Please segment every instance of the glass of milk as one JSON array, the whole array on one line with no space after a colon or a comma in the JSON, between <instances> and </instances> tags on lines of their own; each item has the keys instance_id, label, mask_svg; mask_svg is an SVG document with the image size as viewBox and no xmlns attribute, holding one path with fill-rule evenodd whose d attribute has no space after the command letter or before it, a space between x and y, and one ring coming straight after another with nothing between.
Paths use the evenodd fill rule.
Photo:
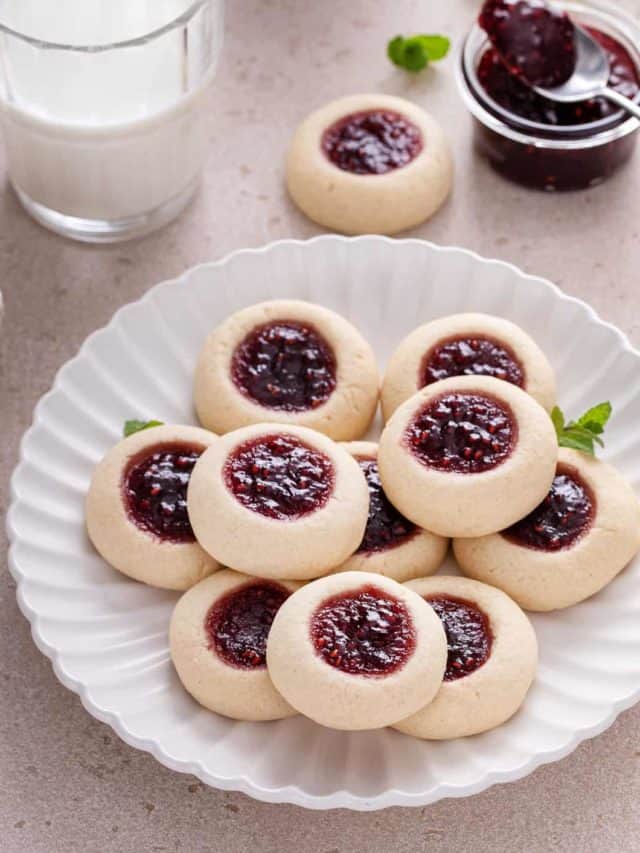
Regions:
<instances>
[{"instance_id":1,"label":"glass of milk","mask_svg":"<svg viewBox=\"0 0 640 853\"><path fill-rule=\"evenodd\" d=\"M223 0L2 0L0 7L0 126L5 143L8 176L23 206L38 222L65 236L89 242L115 242L144 234L167 223L185 207L199 186L207 154L207 91L215 71L223 36Z\"/></svg>"}]
</instances>

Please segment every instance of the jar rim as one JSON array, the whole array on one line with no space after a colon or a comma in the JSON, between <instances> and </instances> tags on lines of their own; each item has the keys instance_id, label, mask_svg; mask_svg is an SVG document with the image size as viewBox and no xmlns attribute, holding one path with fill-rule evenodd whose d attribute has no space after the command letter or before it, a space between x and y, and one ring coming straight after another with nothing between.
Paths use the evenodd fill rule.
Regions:
<instances>
[{"instance_id":1,"label":"jar rim","mask_svg":"<svg viewBox=\"0 0 640 853\"><path fill-rule=\"evenodd\" d=\"M640 121L631 115L625 120L623 108L608 117L584 124L557 126L534 122L510 112L493 100L480 84L476 74L477 60L489 43L486 36L477 23L472 26L462 45L457 71L458 87L469 109L476 118L491 129L517 141L538 147L567 148L582 148L600 145L634 132L640 127ZM621 42L629 51L640 74L640 28L635 21L618 7L608 3L604 9L600 3L562 2L562 7L578 16L590 16L591 20L586 23L600 28ZM640 103L640 90L633 100Z\"/></svg>"}]
</instances>

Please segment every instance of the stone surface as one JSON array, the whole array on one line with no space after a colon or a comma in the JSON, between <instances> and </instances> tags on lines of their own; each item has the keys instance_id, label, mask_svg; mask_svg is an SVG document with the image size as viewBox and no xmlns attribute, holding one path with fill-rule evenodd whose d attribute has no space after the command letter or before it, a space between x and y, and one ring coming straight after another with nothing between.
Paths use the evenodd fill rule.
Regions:
<instances>
[{"instance_id":1,"label":"stone surface","mask_svg":"<svg viewBox=\"0 0 640 853\"><path fill-rule=\"evenodd\" d=\"M4 164L0 148L0 288L5 292L6 314L0 341L0 414L4 440L0 444L1 512L8 504L8 479L35 402L50 385L57 369L75 352L87 334L107 322L114 310L159 280L243 246L256 246L280 237L307 237L319 232L287 200L282 183L282 156L293 128L309 109L343 94L378 90L410 97L444 120L453 139L457 168L454 196L436 218L413 233L440 243L457 244L516 263L528 271L550 277L570 293L581 296L640 345L640 314L637 309L637 264L640 248L640 157L607 185L584 193L557 197L525 191L498 179L469 149L470 124L454 87L454 56L415 78L393 68L385 57L386 40L399 32L431 31L452 34L456 47L479 6L472 0L449 0L440 3L368 0L233 0L229 3L228 36L219 76L211 95L211 146L215 156L198 199L176 224L141 242L99 249L72 244L47 233L26 218L4 180ZM640 708L626 712L605 734L580 746L568 759L542 768L525 779L461 801L450 800L422 809L393 809L374 814L318 813L255 802L239 794L218 792L160 766L150 755L133 750L85 712L77 698L58 683L47 660L37 651L15 603L14 585L7 572L3 549L0 570L0 822L3 853L56 853L60 851L214 851L218 853L389 853L476 851L598 853L637 851L640 834ZM625 0L627 9L640 15L639 0Z\"/></svg>"}]
</instances>

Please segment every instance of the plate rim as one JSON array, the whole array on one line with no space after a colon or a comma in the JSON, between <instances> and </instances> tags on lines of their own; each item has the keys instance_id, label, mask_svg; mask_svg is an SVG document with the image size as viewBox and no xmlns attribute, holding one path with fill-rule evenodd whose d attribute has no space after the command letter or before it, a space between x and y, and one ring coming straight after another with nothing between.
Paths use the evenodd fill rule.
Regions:
<instances>
[{"instance_id":1,"label":"plate rim","mask_svg":"<svg viewBox=\"0 0 640 853\"><path fill-rule=\"evenodd\" d=\"M197 271L223 268L239 256L264 254L287 246L304 247L319 243L356 243L419 244L436 253L465 255L482 264L500 267L544 290L550 291L556 298L580 306L591 320L613 332L622 349L640 359L640 350L633 347L625 333L612 323L603 319L594 308L582 299L568 294L548 279L525 272L512 262L484 256L468 248L452 245L441 245L419 238L396 239L374 234L352 237L334 234L322 234L308 239L287 238L272 241L261 246L234 250L215 261L206 261L190 267L176 277L163 280L148 288L142 296L119 307L107 323L89 334L74 355L58 369L50 388L39 399L34 409L32 421L23 434L19 444L18 460L10 479L9 506L6 517L6 531L9 542L8 557L9 572L16 583L16 598L20 610L29 623L32 638L36 646L51 662L54 673L60 682L79 697L83 706L93 717L110 726L123 741L133 747L152 754L158 762L174 771L192 774L209 786L228 791L239 791L262 802L291 804L315 810L343 808L359 811L371 811L395 806L416 807L428 805L441 799L471 796L498 784L519 780L544 765L561 760L575 750L579 744L600 734L612 725L618 715L640 700L640 685L628 695L609 702L609 713L597 723L572 730L566 743L558 747L532 755L514 769L489 771L474 781L457 786L439 785L429 791L413 794L392 788L374 797L363 797L341 789L324 795L306 793L296 785L286 785L275 788L260 786L245 775L230 776L214 775L197 762L174 758L153 739L137 735L130 731L117 712L105 710L90 697L84 683L66 673L58 649L44 640L39 629L39 614L24 601L20 585L27 577L20 567L16 551L20 541L13 519L21 500L18 494L18 485L25 462L25 446L42 419L42 411L50 397L58 391L66 373L85 353L95 338L104 334L119 322L121 314L146 301L151 301L159 291L179 283L186 284Z\"/></svg>"}]
</instances>

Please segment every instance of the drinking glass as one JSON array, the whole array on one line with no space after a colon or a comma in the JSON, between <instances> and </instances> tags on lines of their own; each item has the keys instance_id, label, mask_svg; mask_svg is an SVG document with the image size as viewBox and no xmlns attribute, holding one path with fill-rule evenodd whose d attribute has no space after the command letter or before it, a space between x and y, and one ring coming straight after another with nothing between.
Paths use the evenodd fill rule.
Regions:
<instances>
[{"instance_id":1,"label":"drinking glass","mask_svg":"<svg viewBox=\"0 0 640 853\"><path fill-rule=\"evenodd\" d=\"M63 235L88 242L113 242L138 236L164 225L182 210L197 190L207 155L207 95L222 44L224 0L62 0L55 3L38 0L4 0L0 5L0 127L4 136L8 177L24 207L38 222Z\"/></svg>"}]
</instances>

